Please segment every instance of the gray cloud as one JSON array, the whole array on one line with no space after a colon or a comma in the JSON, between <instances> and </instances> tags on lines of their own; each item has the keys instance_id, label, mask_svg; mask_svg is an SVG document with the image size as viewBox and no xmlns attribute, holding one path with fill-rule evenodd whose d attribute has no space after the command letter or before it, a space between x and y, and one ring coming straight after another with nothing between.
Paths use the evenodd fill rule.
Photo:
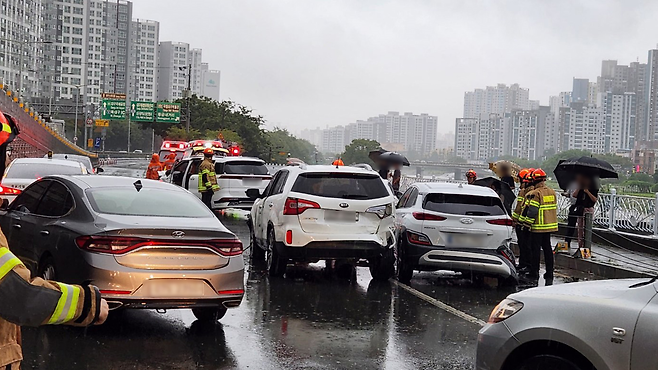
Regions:
<instances>
[{"instance_id":1,"label":"gray cloud","mask_svg":"<svg viewBox=\"0 0 658 370\"><path fill-rule=\"evenodd\" d=\"M658 24L652 19L658 8L657 1L573 0L506 0L486 1L436 0L359 1L341 0L189 0L183 2L171 0L135 0L133 16L161 21L161 40L185 41L203 49L204 59L222 72L221 96L250 106L267 119L270 126L285 127L295 131L310 127L345 124L391 110L423 112L439 115L439 131L454 130L454 119L462 114L463 92L498 83L518 83L530 89L531 98L547 104L549 95L570 90L572 76L594 79L599 74L601 59L617 59L624 64L638 59L646 62L647 51L658 43Z\"/></svg>"}]
</instances>

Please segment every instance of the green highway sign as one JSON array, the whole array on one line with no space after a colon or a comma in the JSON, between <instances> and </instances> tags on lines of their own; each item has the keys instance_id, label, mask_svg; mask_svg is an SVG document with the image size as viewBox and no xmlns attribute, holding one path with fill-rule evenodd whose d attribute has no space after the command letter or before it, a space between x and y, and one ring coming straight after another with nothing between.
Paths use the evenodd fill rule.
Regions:
<instances>
[{"instance_id":1,"label":"green highway sign","mask_svg":"<svg viewBox=\"0 0 658 370\"><path fill-rule=\"evenodd\" d=\"M126 98L125 94L111 93L102 93L102 100L101 119L106 120L122 120L126 118L125 114L126 112Z\"/></svg>"},{"instance_id":2,"label":"green highway sign","mask_svg":"<svg viewBox=\"0 0 658 370\"><path fill-rule=\"evenodd\" d=\"M181 105L180 103L158 102L156 105L156 122L165 123L180 123L180 111Z\"/></svg>"},{"instance_id":3,"label":"green highway sign","mask_svg":"<svg viewBox=\"0 0 658 370\"><path fill-rule=\"evenodd\" d=\"M155 108L155 103L151 102L131 101L131 121L149 122L153 122L155 116L154 112Z\"/></svg>"}]
</instances>

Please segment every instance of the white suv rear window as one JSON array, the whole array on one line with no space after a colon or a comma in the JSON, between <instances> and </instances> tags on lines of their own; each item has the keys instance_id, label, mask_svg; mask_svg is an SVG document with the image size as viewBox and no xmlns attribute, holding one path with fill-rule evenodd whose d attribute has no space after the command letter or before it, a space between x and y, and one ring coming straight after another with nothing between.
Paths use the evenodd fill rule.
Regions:
<instances>
[{"instance_id":1,"label":"white suv rear window","mask_svg":"<svg viewBox=\"0 0 658 370\"><path fill-rule=\"evenodd\" d=\"M267 167L261 162L255 161L229 161L231 162L219 163L216 164L216 172L219 173L235 175L267 175L268 171Z\"/></svg>"},{"instance_id":2,"label":"white suv rear window","mask_svg":"<svg viewBox=\"0 0 658 370\"><path fill-rule=\"evenodd\" d=\"M431 211L458 215L473 216L494 216L507 215L500 199L493 197L480 196L457 194L451 194L433 193L426 196L423 202L423 208Z\"/></svg>"},{"instance_id":3,"label":"white suv rear window","mask_svg":"<svg viewBox=\"0 0 658 370\"><path fill-rule=\"evenodd\" d=\"M389 194L379 175L340 173L306 173L300 175L296 180L292 188L293 192L301 193L331 198L335 198L367 200L387 197Z\"/></svg>"}]
</instances>

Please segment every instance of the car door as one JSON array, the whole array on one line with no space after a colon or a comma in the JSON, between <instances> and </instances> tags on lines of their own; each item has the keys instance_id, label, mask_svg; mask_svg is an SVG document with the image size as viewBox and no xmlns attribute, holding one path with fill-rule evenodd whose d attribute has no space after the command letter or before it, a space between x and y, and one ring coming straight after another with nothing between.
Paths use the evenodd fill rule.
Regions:
<instances>
[{"instance_id":1,"label":"car door","mask_svg":"<svg viewBox=\"0 0 658 370\"><path fill-rule=\"evenodd\" d=\"M268 222L263 219L263 211L266 198L271 194L272 189L276 182L279 177L279 173L276 173L273 178L263 192L260 199L256 200L252 209L252 217L253 221L254 233L255 237L261 241L265 240L265 233L263 224Z\"/></svg>"},{"instance_id":2,"label":"car door","mask_svg":"<svg viewBox=\"0 0 658 370\"><path fill-rule=\"evenodd\" d=\"M198 190L198 177L199 167L201 163L201 159L192 159L188 167L185 175L184 186L187 190L194 194L201 199L201 195Z\"/></svg>"},{"instance_id":3,"label":"car door","mask_svg":"<svg viewBox=\"0 0 658 370\"><path fill-rule=\"evenodd\" d=\"M260 231L263 238L267 238L267 228L269 223L275 225L279 225L279 217L277 217L275 209L275 202L279 196L280 198L287 178L289 173L287 170L280 170L276 174L269 192L265 196L260 205L261 218Z\"/></svg>"},{"instance_id":4,"label":"car door","mask_svg":"<svg viewBox=\"0 0 658 370\"><path fill-rule=\"evenodd\" d=\"M35 262L40 262L46 253L52 256L58 272L57 278L63 281L70 281L70 273L75 268L66 262L71 259L67 258L75 247L75 238L79 235L72 235L66 226L67 222L66 216L71 212L74 206L73 196L65 184L57 180L52 180L50 185L41 199L36 211L31 215L34 221L33 247L29 249ZM35 272L39 272L40 267L37 263Z\"/></svg>"},{"instance_id":5,"label":"car door","mask_svg":"<svg viewBox=\"0 0 658 370\"><path fill-rule=\"evenodd\" d=\"M39 218L35 216L40 201L50 184L52 180L42 180L34 183L27 187L16 199L10 206L7 212L6 216L9 220L9 229L4 231L8 240L10 248L25 264L33 273L36 271L37 255L35 248L35 240L37 233Z\"/></svg>"},{"instance_id":6,"label":"car door","mask_svg":"<svg viewBox=\"0 0 658 370\"><path fill-rule=\"evenodd\" d=\"M175 184L179 186L183 187L183 182L185 178L186 171L190 161L184 161L177 163L173 168L169 177L170 180L171 178L171 183Z\"/></svg>"},{"instance_id":7,"label":"car door","mask_svg":"<svg viewBox=\"0 0 658 370\"><path fill-rule=\"evenodd\" d=\"M630 370L655 370L658 363L658 346L655 341L658 336L658 295L655 295L643 309L635 326L635 331L632 338L626 338L626 333L618 333L611 335L611 341L625 341L632 340ZM612 329L618 331L620 329Z\"/></svg>"},{"instance_id":8,"label":"car door","mask_svg":"<svg viewBox=\"0 0 658 370\"><path fill-rule=\"evenodd\" d=\"M416 203L417 198L419 193L418 189L414 187L410 187L403 195L400 199L396 208L395 219L395 224L397 240L399 240L400 233L411 215L413 211L413 207Z\"/></svg>"}]
</instances>

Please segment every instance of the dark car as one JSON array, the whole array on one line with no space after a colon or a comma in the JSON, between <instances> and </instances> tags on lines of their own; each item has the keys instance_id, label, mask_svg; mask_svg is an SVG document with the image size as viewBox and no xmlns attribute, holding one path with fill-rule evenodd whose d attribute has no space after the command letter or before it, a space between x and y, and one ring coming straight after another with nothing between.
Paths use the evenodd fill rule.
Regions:
<instances>
[{"instance_id":1,"label":"dark car","mask_svg":"<svg viewBox=\"0 0 658 370\"><path fill-rule=\"evenodd\" d=\"M22 259L35 275L70 283L80 283L89 280L98 287L111 305L129 308L192 308L198 319L220 319L229 307L238 307L244 294L242 244L205 206L198 198L177 186L156 181L121 177L79 176L49 176L37 181L25 189L12 204L0 211L0 224L14 253Z\"/></svg>"}]
</instances>

